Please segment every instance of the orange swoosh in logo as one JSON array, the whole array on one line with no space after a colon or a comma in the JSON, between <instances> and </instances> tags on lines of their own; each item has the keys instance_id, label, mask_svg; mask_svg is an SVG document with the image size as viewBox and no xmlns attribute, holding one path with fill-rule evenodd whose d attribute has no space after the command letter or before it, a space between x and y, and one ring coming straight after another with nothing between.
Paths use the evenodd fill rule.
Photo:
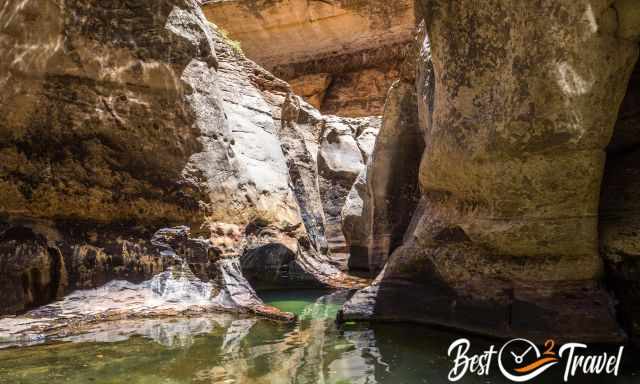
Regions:
<instances>
[{"instance_id":1,"label":"orange swoosh in logo","mask_svg":"<svg viewBox=\"0 0 640 384\"><path fill-rule=\"evenodd\" d=\"M524 367L518 368L516 368L513 370L519 373L525 373L530 372L548 363L555 362L559 361L560 360L554 357L546 357L538 360Z\"/></svg>"}]
</instances>

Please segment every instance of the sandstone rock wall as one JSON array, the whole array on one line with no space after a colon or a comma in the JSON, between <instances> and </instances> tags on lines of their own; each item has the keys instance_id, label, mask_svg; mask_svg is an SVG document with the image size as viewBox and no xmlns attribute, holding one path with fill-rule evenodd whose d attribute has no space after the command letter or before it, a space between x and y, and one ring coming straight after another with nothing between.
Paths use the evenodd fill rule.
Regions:
<instances>
[{"instance_id":1,"label":"sandstone rock wall","mask_svg":"<svg viewBox=\"0 0 640 384\"><path fill-rule=\"evenodd\" d=\"M318 160L320 190L325 210L327 239L334 259L340 262L340 266L345 269L351 257L342 229L342 211L346 204L348 195L358 176L365 168L366 159L372 155L373 147L372 143L376 140L379 131L380 119L376 118L358 119L346 119L342 118L327 121L322 137Z\"/></svg>"},{"instance_id":2,"label":"sandstone rock wall","mask_svg":"<svg viewBox=\"0 0 640 384\"><path fill-rule=\"evenodd\" d=\"M211 34L206 31L205 21L190 14L173 12L173 3L164 1L139 9L114 3L115 7L72 1L61 8L51 2L46 5L11 1L2 9L3 28L0 43L4 54L0 61L4 93L0 97L0 130L2 169L0 210L5 214L43 218L89 218L101 221L136 220L147 223L170 220L190 222L197 207L196 200L176 189L176 183L190 156L201 150L196 112L188 104L184 95L194 93L181 78L199 74L214 79L216 62ZM219 102L211 97L209 109L211 120L219 120L222 115ZM176 28L185 25L188 34L152 27L165 21Z\"/></svg>"},{"instance_id":3,"label":"sandstone rock wall","mask_svg":"<svg viewBox=\"0 0 640 384\"><path fill-rule=\"evenodd\" d=\"M350 254L349 267L354 270L365 270L375 274L382 269L392 251L400 245L419 199L418 176L419 165L424 149L424 141L418 122L415 85L407 81L398 81L390 89L386 103L382 126L367 166L353 185L342 213L343 220L342 224Z\"/></svg>"},{"instance_id":4,"label":"sandstone rock wall","mask_svg":"<svg viewBox=\"0 0 640 384\"><path fill-rule=\"evenodd\" d=\"M487 2L425 0L419 3L429 37L436 89L418 86L422 125L427 139L419 177L423 198L403 245L392 256L373 286L357 294L344 308L344 319L367 318L426 322L502 336L519 335L541 340L551 333L572 339L609 341L622 339L610 295L603 287L604 267L598 251L598 210L606 147L610 140L629 77L638 54L637 43L621 35L622 19L610 2L594 0L516 4L499 1Z\"/></svg>"},{"instance_id":5,"label":"sandstone rock wall","mask_svg":"<svg viewBox=\"0 0 640 384\"><path fill-rule=\"evenodd\" d=\"M170 225L190 225L194 236L202 236L211 242L211 256L189 260L194 273L204 279L219 279L208 257L232 260L250 254L250 266L283 272L275 275L286 285L295 277L303 283L327 286L350 286L357 283L331 265L324 235L325 220L322 201L312 202L320 207L318 221L312 226L303 213L310 200L291 187L294 164L282 149L287 137L280 114L287 98L293 97L288 85L245 58L216 28L208 23L194 0L169 0L150 3L119 1L106 3L69 1L60 6L11 1L0 11L0 45L5 53L0 60L0 81L6 90L0 97L0 216L0 313L15 312L53 300L75 289L97 287L112 279L145 280L168 267L148 240L157 229ZM267 267L271 245L285 249L287 257ZM299 165L316 170L315 156L302 159ZM317 170L307 181L319 197Z\"/></svg>"},{"instance_id":6,"label":"sandstone rock wall","mask_svg":"<svg viewBox=\"0 0 640 384\"><path fill-rule=\"evenodd\" d=\"M195 3L164 1L141 7L133 3L116 2L110 5L71 1L61 6L9 1L0 15L3 27L0 42L4 53L0 63L4 93L0 97L0 158L0 183L3 230L2 273L0 277L3 287L2 312L19 310L48 301L76 288L98 285L113 277L140 279L158 271L162 264L148 245L151 229L169 222L192 224L204 221L198 205L202 191L181 176L192 155L204 149L199 131L222 125L223 113L212 84L216 76L217 63L212 35ZM208 121L202 118L202 109L191 103L194 98L206 98ZM209 77L199 89L194 85Z\"/></svg>"},{"instance_id":7,"label":"sandstone rock wall","mask_svg":"<svg viewBox=\"0 0 640 384\"><path fill-rule=\"evenodd\" d=\"M342 228L350 251L349 264L350 269L368 271L374 275L382 269L391 253L402 244L404 236L420 199L418 176L421 160L424 149L424 134L420 124L420 118L416 89L422 89L416 84L420 82L430 84L425 78L432 82L431 77L423 74L422 65L417 72L416 62L430 64L430 58L420 56L415 40L410 46L415 54L407 57L401 66L401 78L390 87L387 96L381 129L377 136L365 170L361 173L352 187L342 213ZM424 33L417 37L421 47Z\"/></svg>"},{"instance_id":8,"label":"sandstone rock wall","mask_svg":"<svg viewBox=\"0 0 640 384\"><path fill-rule=\"evenodd\" d=\"M398 81L391 88L389 92L381 131L376 142L370 165L367 170L367 187L369 195L369 207L366 211L369 216L368 256L369 268L373 273L382 269L392 251L401 244L406 230L419 199L418 174L420 161L424 148L424 140L418 124L416 109L416 94L414 82Z\"/></svg>"},{"instance_id":9,"label":"sandstone rock wall","mask_svg":"<svg viewBox=\"0 0 640 384\"><path fill-rule=\"evenodd\" d=\"M620 341L624 336L617 322L638 333L638 164L638 69L639 7L631 0L552 0L530 3L418 0L418 49L408 45L414 25L412 2L337 0L333 1L239 0L205 2L206 15L229 29L227 33L208 23L195 0L129 1L44 3L9 0L0 12L0 85L0 214L0 314L16 313L57 300L73 290L100 286L112 280L145 281L176 264L150 238L160 227L187 224L200 239L186 239L206 247L179 250L188 263L189 276L214 283L221 308L274 314L262 305L245 278L258 287L358 287L364 282L341 272L349 248L352 268L384 269L371 286L357 293L344 307L342 319L410 320L499 336L525 336L540 341L552 335L585 341ZM324 111L356 116L380 113L390 85L383 121L325 116L293 93L289 85L246 58L232 39L239 39L248 53L288 80L302 95ZM228 307L228 296L243 298Z\"/></svg>"},{"instance_id":10,"label":"sandstone rock wall","mask_svg":"<svg viewBox=\"0 0 640 384\"><path fill-rule=\"evenodd\" d=\"M295 0L271 1L236 0L230 1L209 0L202 2L204 11L209 19L228 31L229 37L239 42L247 56L264 66L278 76L290 82L295 92L303 96L324 113L345 116L366 116L382 114L386 93L391 84L399 77L400 67L414 28L413 0L406 0L389 2L380 0L358 1L347 0L309 1Z\"/></svg>"}]
</instances>

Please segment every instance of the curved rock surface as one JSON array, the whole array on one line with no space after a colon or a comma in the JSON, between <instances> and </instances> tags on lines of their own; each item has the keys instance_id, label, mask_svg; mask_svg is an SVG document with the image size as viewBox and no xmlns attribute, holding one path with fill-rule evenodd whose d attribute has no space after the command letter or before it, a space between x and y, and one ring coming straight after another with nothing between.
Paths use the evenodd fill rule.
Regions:
<instances>
[{"instance_id":1,"label":"curved rock surface","mask_svg":"<svg viewBox=\"0 0 640 384\"><path fill-rule=\"evenodd\" d=\"M346 269L348 256L344 236L341 229L341 212L350 189L357 175L364 167L363 161L370 156L371 144L379 130L380 119L375 117L363 118L345 118L321 115L297 96L287 99L283 112L283 124L281 132L283 148L288 159L293 188L300 204L303 220L316 242L327 249L331 254L330 262L342 269Z\"/></svg>"},{"instance_id":2,"label":"curved rock surface","mask_svg":"<svg viewBox=\"0 0 640 384\"><path fill-rule=\"evenodd\" d=\"M390 255L402 242L406 231L420 198L418 175L421 160L425 145L417 107L416 83L424 78L416 75L416 55L407 58L402 66L401 79L393 84L388 93L381 128L374 140L368 139L364 141L371 150L366 167L360 174L352 187L342 212L342 227L350 253L348 265L351 270L368 271L374 275L381 270ZM430 63L427 57L426 63Z\"/></svg>"},{"instance_id":3,"label":"curved rock surface","mask_svg":"<svg viewBox=\"0 0 640 384\"><path fill-rule=\"evenodd\" d=\"M342 224L350 253L349 264L350 269L365 270L375 273L380 271L393 251L401 244L406 230L420 197L417 179L420 161L424 148L423 136L419 126L416 110L416 93L414 83L407 81L399 81L394 83L389 92L383 117L383 122L366 168L353 185L342 213Z\"/></svg>"},{"instance_id":4,"label":"curved rock surface","mask_svg":"<svg viewBox=\"0 0 640 384\"><path fill-rule=\"evenodd\" d=\"M370 204L370 197L367 187L367 173L369 166L367 166L358 176L351 189L348 195L344 206L341 212L341 219L342 229L346 244L349 253L348 266L350 270L354 270L369 271L370 267L369 262L369 245L370 223L369 216Z\"/></svg>"},{"instance_id":5,"label":"curved rock surface","mask_svg":"<svg viewBox=\"0 0 640 384\"><path fill-rule=\"evenodd\" d=\"M327 241L333 257L344 270L352 260L342 228L342 211L347 203L347 198L354 183L359 174L365 169L365 159L371 156L373 149L371 141L375 141L379 131L380 118L356 119L346 119L342 118L328 121L325 125L319 152L318 163L320 191L325 209Z\"/></svg>"},{"instance_id":6,"label":"curved rock surface","mask_svg":"<svg viewBox=\"0 0 640 384\"><path fill-rule=\"evenodd\" d=\"M0 138L0 315L27 313L26 331L48 330L79 321L98 321L104 317L165 315L210 309L252 313L290 321L292 316L263 305L253 287L364 287L364 281L341 272L348 265L353 269L383 270L372 284L354 295L343 308L341 320L413 321L503 337L519 336L541 341L551 336L586 342L618 342L626 338L620 324L634 336L640 331L639 223L638 44L640 37L640 8L634 0L542 0L534 3L416 0L419 47L409 44L415 26L413 1L349 1L211 0L203 4L206 15L229 29L229 33L209 23L196 0L183 0L38 3L8 0L0 12ZM384 99L384 119L326 116L293 92L325 111L358 117L381 113ZM292 86L246 58L234 38L250 53ZM83 314L73 306L82 301L96 304L94 310ZM0 328L17 327L16 317L3 318ZM102 314L103 305L117 308Z\"/></svg>"},{"instance_id":7,"label":"curved rock surface","mask_svg":"<svg viewBox=\"0 0 640 384\"><path fill-rule=\"evenodd\" d=\"M113 280L95 289L78 290L55 302L39 307L19 316L0 317L0 347L6 343L28 345L81 334L93 327L100 327L101 323L124 320L163 318L177 316L185 317L212 312L225 312L258 315L275 320L292 322L295 316L264 304L244 277L238 259L220 258L213 255L215 248L210 240L191 239L188 227L163 228L152 235L151 244L160 252L162 260L169 268L150 279L137 283L121 280ZM190 265L202 266L195 275Z\"/></svg>"},{"instance_id":8,"label":"curved rock surface","mask_svg":"<svg viewBox=\"0 0 640 384\"><path fill-rule=\"evenodd\" d=\"M315 169L318 146L310 149L314 155L298 160L286 155L282 148L289 139L281 116L286 100L294 97L288 85L247 59L206 19L195 0L164 0L147 4L134 1L95 3L69 1L60 6L9 1L0 12L0 45L5 53L0 59L0 82L7 91L0 95L0 215L0 313L14 313L47 303L77 289L91 289L116 279L138 284L171 267L148 240L158 228L176 225L190 225L194 236L206 239L212 245L200 261L190 260L192 272L202 280L220 275L208 269L212 258L240 264L247 253L264 269L271 251L259 248L272 243L285 248L292 257L274 267L278 270L299 270L303 284L342 287L363 284L334 268L324 236L325 222L323 201L297 193L292 184L297 166ZM315 196L320 196L317 171L305 179ZM319 214L313 223L304 215L307 204L317 204ZM311 108L320 128L326 118ZM279 282L288 285L292 272Z\"/></svg>"},{"instance_id":9,"label":"curved rock surface","mask_svg":"<svg viewBox=\"0 0 640 384\"><path fill-rule=\"evenodd\" d=\"M343 308L343 319L409 320L446 326L505 337L516 336L542 340L552 334L576 341L618 341L625 338L617 323L611 296L603 287L604 266L598 251L598 211L606 148L613 132L617 112L638 54L637 43L621 36L615 9L609 1L547 1L517 5L498 1L487 3L426 0L420 2L429 38L435 78L433 101L425 100L425 88L418 86L420 104L434 107L421 117L427 143L418 176L423 197L402 246L394 252L373 286L359 293ZM536 40L535 47L521 43Z\"/></svg>"}]
</instances>

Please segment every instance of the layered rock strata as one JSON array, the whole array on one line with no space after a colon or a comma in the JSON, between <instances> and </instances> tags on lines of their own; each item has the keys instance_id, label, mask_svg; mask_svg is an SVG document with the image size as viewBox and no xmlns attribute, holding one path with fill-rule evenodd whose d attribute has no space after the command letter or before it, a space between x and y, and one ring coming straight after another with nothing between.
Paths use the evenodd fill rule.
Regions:
<instances>
[{"instance_id":1,"label":"layered rock strata","mask_svg":"<svg viewBox=\"0 0 640 384\"><path fill-rule=\"evenodd\" d=\"M348 195L358 176L365 168L366 159L372 156L373 146L379 131L380 118L371 118L358 120L341 118L327 121L321 140L318 158L319 185L324 207L326 223L326 233L328 244L334 259L340 262L340 266L346 269L351 256L342 228L342 211L346 204Z\"/></svg>"},{"instance_id":2,"label":"layered rock strata","mask_svg":"<svg viewBox=\"0 0 640 384\"><path fill-rule=\"evenodd\" d=\"M414 28L413 0L389 1L364 1L336 0L324 1L302 1L204 0L203 9L208 19L227 30L229 37L239 42L247 56L264 66L278 76L291 83L295 92L303 96L313 105L324 113L345 116L366 116L382 114L386 93L392 83L399 78L400 67Z\"/></svg>"},{"instance_id":3,"label":"layered rock strata","mask_svg":"<svg viewBox=\"0 0 640 384\"><path fill-rule=\"evenodd\" d=\"M416 110L416 93L414 83L409 81L398 81L390 88L383 118L383 122L367 167L353 185L342 213L342 226L350 253L349 268L355 270L366 270L376 274L382 269L392 251L401 244L408 225L420 197L417 180L420 161L424 147L423 136L419 126Z\"/></svg>"},{"instance_id":4,"label":"layered rock strata","mask_svg":"<svg viewBox=\"0 0 640 384\"><path fill-rule=\"evenodd\" d=\"M364 163L371 153L375 139L379 131L380 119L373 117L356 119L322 115L298 97L291 97L286 101L283 113L282 137L283 149L288 159L293 188L300 203L303 219L313 235L331 254L330 261L341 269L346 269L348 256L346 244L341 227L341 212L352 184L357 176L364 168Z\"/></svg>"}]
</instances>

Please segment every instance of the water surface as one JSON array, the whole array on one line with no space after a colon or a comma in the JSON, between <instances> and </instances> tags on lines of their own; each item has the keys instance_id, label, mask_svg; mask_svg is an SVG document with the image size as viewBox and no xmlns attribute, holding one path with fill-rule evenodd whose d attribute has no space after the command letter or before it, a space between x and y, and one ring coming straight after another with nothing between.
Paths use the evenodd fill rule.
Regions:
<instances>
[{"instance_id":1,"label":"water surface","mask_svg":"<svg viewBox=\"0 0 640 384\"><path fill-rule=\"evenodd\" d=\"M464 335L434 330L423 326L400 324L388 325L347 324L338 326L334 321L337 312L346 298L346 293L320 291L267 292L261 295L267 303L298 314L301 318L297 324L284 324L263 320L225 315L170 320L124 321L106 324L89 333L52 344L0 350L0 383L20 384L85 383L237 383L241 384L268 383L387 384L448 383L447 376L451 364L446 354L449 343ZM578 377L568 382L585 383L640 383L639 368L633 352L628 351L624 363L624 376L615 379L608 377ZM494 368L491 376L481 378L468 375L460 383L507 383ZM532 381L536 383L562 383L558 369ZM474 351L479 352L494 341L471 337Z\"/></svg>"}]
</instances>

